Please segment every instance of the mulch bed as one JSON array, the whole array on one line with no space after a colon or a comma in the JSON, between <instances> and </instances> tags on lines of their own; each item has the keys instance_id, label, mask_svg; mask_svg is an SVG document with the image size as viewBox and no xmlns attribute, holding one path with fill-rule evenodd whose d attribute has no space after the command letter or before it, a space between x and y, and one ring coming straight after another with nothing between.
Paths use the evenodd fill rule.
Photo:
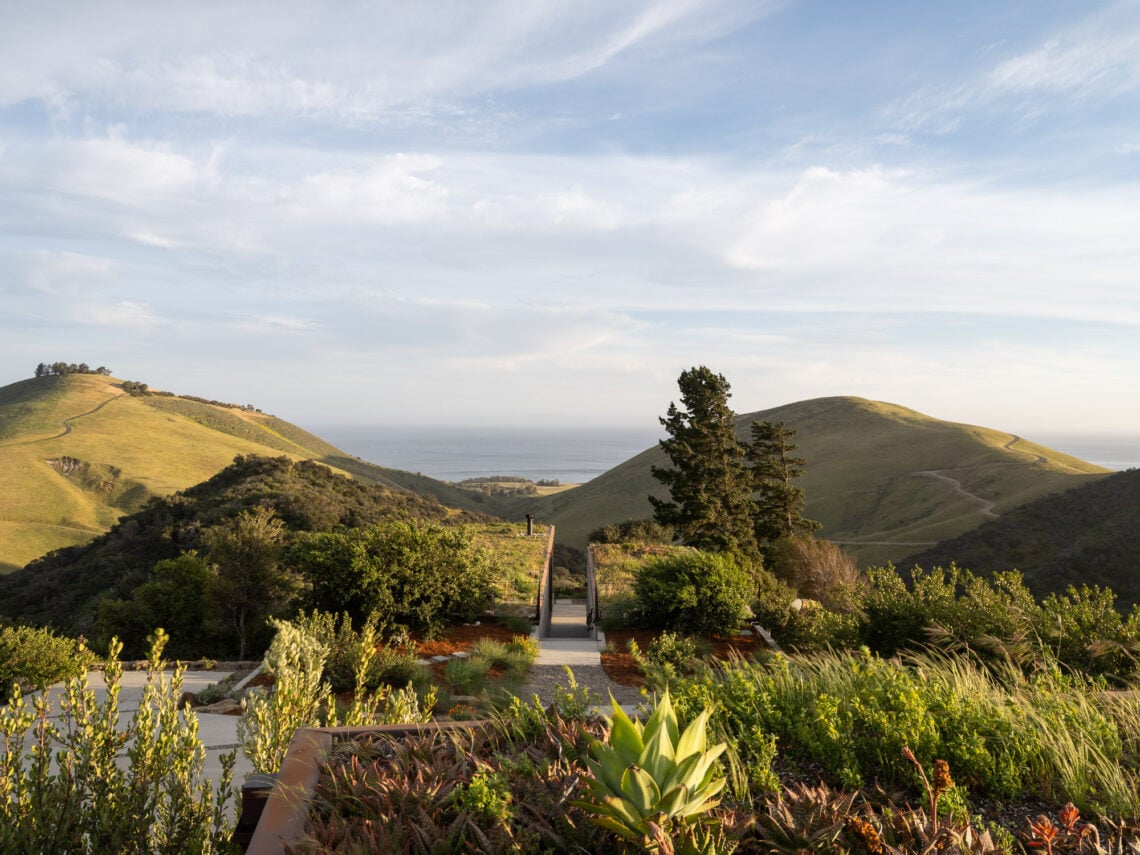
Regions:
<instances>
[{"instance_id":1,"label":"mulch bed","mask_svg":"<svg viewBox=\"0 0 1140 855\"><path fill-rule=\"evenodd\" d=\"M617 629L606 632L606 641L613 652L603 651L601 655L602 666L607 676L616 683L627 686L639 687L645 684L644 676L633 657L628 651L628 641L635 640L642 653L664 630ZM705 639L712 647L713 658L726 659L736 654L746 658L768 649L767 645L759 636L744 636L720 637L711 636Z\"/></svg>"},{"instance_id":2,"label":"mulch bed","mask_svg":"<svg viewBox=\"0 0 1140 855\"><path fill-rule=\"evenodd\" d=\"M457 652L470 651L476 641L486 638L500 640L505 642L509 641L520 633L497 623L484 621L477 624L452 626L447 629L442 638L424 641L413 634L416 655L420 658L429 658L436 655L449 655Z\"/></svg>"}]
</instances>

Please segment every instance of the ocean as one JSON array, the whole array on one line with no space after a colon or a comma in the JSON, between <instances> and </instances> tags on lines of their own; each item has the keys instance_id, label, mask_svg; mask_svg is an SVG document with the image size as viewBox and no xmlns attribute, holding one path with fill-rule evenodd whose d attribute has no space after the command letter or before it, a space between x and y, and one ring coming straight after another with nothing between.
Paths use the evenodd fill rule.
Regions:
<instances>
[{"instance_id":1,"label":"ocean","mask_svg":"<svg viewBox=\"0 0 1140 855\"><path fill-rule=\"evenodd\" d=\"M368 461L385 467L420 473L437 479L454 482L469 478L497 475L514 475L536 480L556 480L564 484L583 484L656 444L659 434L654 430L608 429L547 429L427 427L420 428L359 426L317 426L309 430L341 449Z\"/></svg>"},{"instance_id":2,"label":"ocean","mask_svg":"<svg viewBox=\"0 0 1140 855\"><path fill-rule=\"evenodd\" d=\"M428 427L318 426L310 430L345 451L381 466L419 473L447 481L495 475L516 475L535 480L553 480L574 484L584 483L656 444L662 434L654 430L610 429L548 429ZM1029 440L1114 470L1140 467L1140 436L1118 435L1044 434L1026 433Z\"/></svg>"},{"instance_id":3,"label":"ocean","mask_svg":"<svg viewBox=\"0 0 1140 855\"><path fill-rule=\"evenodd\" d=\"M1056 433L1058 434L1026 434L1025 438L1031 441L1113 470L1121 471L1132 468L1140 468L1140 436L1121 434L1104 435L1088 434Z\"/></svg>"}]
</instances>

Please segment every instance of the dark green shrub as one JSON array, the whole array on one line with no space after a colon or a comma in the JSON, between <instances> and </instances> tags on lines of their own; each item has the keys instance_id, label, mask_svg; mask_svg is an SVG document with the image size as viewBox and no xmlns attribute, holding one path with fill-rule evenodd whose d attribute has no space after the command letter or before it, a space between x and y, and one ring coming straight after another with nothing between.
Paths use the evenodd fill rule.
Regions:
<instances>
[{"instance_id":1,"label":"dark green shrub","mask_svg":"<svg viewBox=\"0 0 1140 855\"><path fill-rule=\"evenodd\" d=\"M637 625L649 628L667 628L690 634L726 634L735 631L746 616L756 590L755 578L731 554L689 551L655 559L638 569L635 581L636 607L630 616Z\"/></svg>"},{"instance_id":2,"label":"dark green shrub","mask_svg":"<svg viewBox=\"0 0 1140 855\"><path fill-rule=\"evenodd\" d=\"M18 684L22 690L43 688L66 678L77 676L85 672L91 660L90 654L72 639L57 636L47 629L23 626L6 626L0 629L0 690L5 698L14 684Z\"/></svg>"},{"instance_id":3,"label":"dark green shrub","mask_svg":"<svg viewBox=\"0 0 1140 855\"><path fill-rule=\"evenodd\" d=\"M953 566L926 571L917 567L911 570L909 584L893 567L875 568L867 572L869 583L861 602L866 614L863 641L873 650L887 657L902 649L920 646L930 642L933 628L943 640L975 647L988 645L995 639L1006 642L1032 635L1039 622L1040 608L1017 572L996 573L990 580L980 577L967 570Z\"/></svg>"},{"instance_id":4,"label":"dark green shrub","mask_svg":"<svg viewBox=\"0 0 1140 855\"><path fill-rule=\"evenodd\" d=\"M156 627L162 627L171 638L167 653L173 657L187 659L209 654L216 655L225 652L219 619L209 607L209 598L213 577L206 561L194 551L156 562L146 582L135 588L128 599L102 599L96 609L94 643L100 650L105 649L110 639L115 636L122 642L125 657L142 659L147 653L150 636Z\"/></svg>"},{"instance_id":5,"label":"dark green shrub","mask_svg":"<svg viewBox=\"0 0 1140 855\"><path fill-rule=\"evenodd\" d=\"M358 529L309 536L293 549L286 560L300 570L312 584L311 601L316 608L336 612L347 611L358 625L371 617L382 632L400 626L431 635L451 623L472 620L488 607L492 589L493 568L485 552L474 545L462 529L402 521Z\"/></svg>"}]
</instances>

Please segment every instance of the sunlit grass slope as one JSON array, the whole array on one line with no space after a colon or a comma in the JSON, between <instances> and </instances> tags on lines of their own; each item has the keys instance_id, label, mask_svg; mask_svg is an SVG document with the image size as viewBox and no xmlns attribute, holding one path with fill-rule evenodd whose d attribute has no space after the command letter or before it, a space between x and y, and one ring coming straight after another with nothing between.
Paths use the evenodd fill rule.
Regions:
<instances>
[{"instance_id":1,"label":"sunlit grass slope","mask_svg":"<svg viewBox=\"0 0 1140 855\"><path fill-rule=\"evenodd\" d=\"M822 536L846 543L865 563L892 560L916 552L916 544L931 544L968 530L991 518L987 512L1000 514L1040 496L1102 477L1108 470L1000 431L938 420L900 406L853 397L829 397L795 403L737 417L738 434L746 439L751 421L781 421L798 431L795 439L809 464L800 485L806 490L808 515L823 522ZM667 495L651 476L649 467L670 465L660 449L651 448L582 486L532 502L542 520L556 523L562 541L580 546L590 531L609 522L651 516L647 495Z\"/></svg>"},{"instance_id":2,"label":"sunlit grass slope","mask_svg":"<svg viewBox=\"0 0 1140 855\"><path fill-rule=\"evenodd\" d=\"M317 437L274 416L177 397L155 395L134 397L123 392L114 378L96 375L36 378L0 388L0 572L9 572L52 549L82 543L110 526L125 513L136 510L152 496L166 495L203 481L229 464L236 455L264 455L317 460L359 479L397 489L427 493L454 507L478 508L478 504L461 491L420 476L388 470L357 460Z\"/></svg>"}]
</instances>

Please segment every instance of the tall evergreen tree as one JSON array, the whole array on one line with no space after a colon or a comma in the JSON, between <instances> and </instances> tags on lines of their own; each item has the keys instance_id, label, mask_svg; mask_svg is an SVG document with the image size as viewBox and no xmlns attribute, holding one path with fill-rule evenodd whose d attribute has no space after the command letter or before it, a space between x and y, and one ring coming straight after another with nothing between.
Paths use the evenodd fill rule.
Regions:
<instances>
[{"instance_id":1,"label":"tall evergreen tree","mask_svg":"<svg viewBox=\"0 0 1140 855\"><path fill-rule=\"evenodd\" d=\"M819 522L805 518L803 514L805 499L803 490L792 483L803 475L806 459L794 456L799 447L791 441L797 431L786 427L783 422L774 423L765 421L751 423L751 442L747 447L747 460L751 464L752 488L755 492L755 539L766 554L779 539L798 534L812 532L822 527Z\"/></svg>"},{"instance_id":2,"label":"tall evergreen tree","mask_svg":"<svg viewBox=\"0 0 1140 855\"><path fill-rule=\"evenodd\" d=\"M656 522L673 528L683 543L703 549L735 552L750 559L758 553L753 522L752 477L745 463L746 446L737 439L733 412L728 405L730 385L725 378L702 365L683 372L678 379L682 408L671 402L666 416L659 420L670 436L659 444L675 468L652 467L652 476L669 488L671 501L650 496Z\"/></svg>"}]
</instances>

